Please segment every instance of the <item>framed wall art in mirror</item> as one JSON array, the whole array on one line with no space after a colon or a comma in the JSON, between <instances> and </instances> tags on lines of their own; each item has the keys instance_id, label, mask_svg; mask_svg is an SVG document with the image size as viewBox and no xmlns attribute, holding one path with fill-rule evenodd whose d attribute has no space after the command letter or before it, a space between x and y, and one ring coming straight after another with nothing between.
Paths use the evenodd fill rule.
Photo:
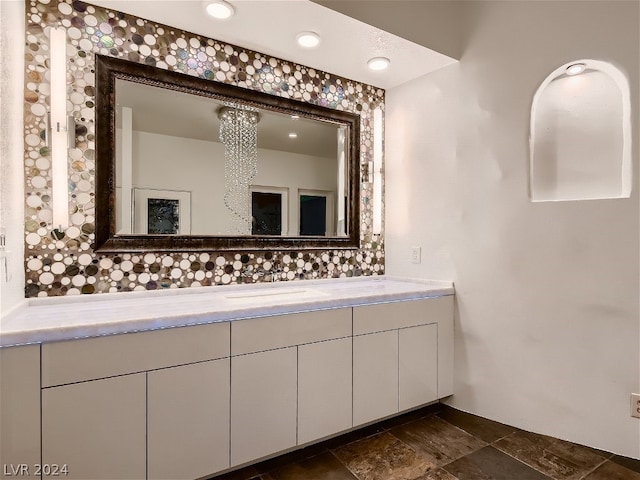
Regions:
<instances>
[{"instance_id":1,"label":"framed wall art in mirror","mask_svg":"<svg viewBox=\"0 0 640 480\"><path fill-rule=\"evenodd\" d=\"M151 189L133 188L133 209L128 211L116 211L116 221L121 221L128 226L120 225L118 230L141 234L190 235L191 231L191 192L185 191L168 191Z\"/></svg>"},{"instance_id":2,"label":"framed wall art in mirror","mask_svg":"<svg viewBox=\"0 0 640 480\"><path fill-rule=\"evenodd\" d=\"M354 114L106 56L96 55L96 252L252 250L349 249L360 248L360 117ZM310 210L302 207L297 194L279 196L281 205L277 213L272 205L267 212L253 192L279 192L323 192L323 201L315 204L312 215L323 217L324 227L310 230L300 221ZM153 205L155 211L167 214L162 227L149 229L149 200L139 194L144 191L189 192L188 211L178 197L165 195L163 204ZM268 228L255 225L265 221L267 215L282 217Z\"/></svg>"}]
</instances>

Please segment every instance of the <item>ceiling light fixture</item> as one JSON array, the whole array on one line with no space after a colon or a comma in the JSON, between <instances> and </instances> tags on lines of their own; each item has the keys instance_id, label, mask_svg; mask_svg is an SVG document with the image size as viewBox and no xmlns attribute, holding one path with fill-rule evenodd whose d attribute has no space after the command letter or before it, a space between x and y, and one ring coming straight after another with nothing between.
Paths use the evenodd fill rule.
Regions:
<instances>
[{"instance_id":1,"label":"ceiling light fixture","mask_svg":"<svg viewBox=\"0 0 640 480\"><path fill-rule=\"evenodd\" d=\"M299 45L305 48L313 48L317 46L320 42L320 37L317 33L310 31L300 32L296 37L296 39Z\"/></svg>"},{"instance_id":2,"label":"ceiling light fixture","mask_svg":"<svg viewBox=\"0 0 640 480\"><path fill-rule=\"evenodd\" d=\"M288 134L289 138L293 139L297 138L297 133L293 132Z\"/></svg>"},{"instance_id":3,"label":"ceiling light fixture","mask_svg":"<svg viewBox=\"0 0 640 480\"><path fill-rule=\"evenodd\" d=\"M298 120L300 118L299 115L291 115L291 119L294 120Z\"/></svg>"},{"instance_id":4,"label":"ceiling light fixture","mask_svg":"<svg viewBox=\"0 0 640 480\"><path fill-rule=\"evenodd\" d=\"M571 76L580 74L584 72L586 68L586 64L582 63L577 63L569 66L566 70L566 74Z\"/></svg>"},{"instance_id":5,"label":"ceiling light fixture","mask_svg":"<svg viewBox=\"0 0 640 480\"><path fill-rule=\"evenodd\" d=\"M387 69L391 62L388 58L384 57L375 57L368 60L367 64L370 69L375 71L379 71Z\"/></svg>"},{"instance_id":6,"label":"ceiling light fixture","mask_svg":"<svg viewBox=\"0 0 640 480\"><path fill-rule=\"evenodd\" d=\"M230 18L234 13L235 11L232 5L227 2L223 0L217 0L215 1L211 1L205 2L205 9L207 13L214 18L222 20Z\"/></svg>"}]
</instances>

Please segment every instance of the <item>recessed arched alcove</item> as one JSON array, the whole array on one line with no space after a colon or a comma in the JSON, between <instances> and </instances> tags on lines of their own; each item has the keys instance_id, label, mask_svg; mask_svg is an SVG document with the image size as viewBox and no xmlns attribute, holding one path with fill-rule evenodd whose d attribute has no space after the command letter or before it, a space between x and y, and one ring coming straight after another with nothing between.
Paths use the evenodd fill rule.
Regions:
<instances>
[{"instance_id":1,"label":"recessed arched alcove","mask_svg":"<svg viewBox=\"0 0 640 480\"><path fill-rule=\"evenodd\" d=\"M631 145L630 98L627 78L619 69L607 62L585 59L570 62L556 69L542 83L534 95L531 112L530 137L530 195L532 201L551 201L620 198L629 197L631 189Z\"/></svg>"}]
</instances>

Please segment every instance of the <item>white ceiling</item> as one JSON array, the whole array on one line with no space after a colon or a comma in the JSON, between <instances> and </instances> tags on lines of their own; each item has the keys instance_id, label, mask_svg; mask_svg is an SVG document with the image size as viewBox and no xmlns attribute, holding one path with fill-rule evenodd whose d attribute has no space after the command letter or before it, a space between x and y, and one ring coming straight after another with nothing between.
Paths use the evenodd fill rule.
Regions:
<instances>
[{"instance_id":1,"label":"white ceiling","mask_svg":"<svg viewBox=\"0 0 640 480\"><path fill-rule=\"evenodd\" d=\"M91 0L90 3L144 18L246 48L386 89L391 88L455 62L452 58L307 0L228 0L235 8L235 15L227 20L219 21L205 15L202 0ZM305 49L297 45L295 38L300 31L316 31L321 37L321 44L314 49ZM391 65L388 70L381 72L370 71L367 66L367 60L375 56L384 56L391 59Z\"/></svg>"}]
</instances>

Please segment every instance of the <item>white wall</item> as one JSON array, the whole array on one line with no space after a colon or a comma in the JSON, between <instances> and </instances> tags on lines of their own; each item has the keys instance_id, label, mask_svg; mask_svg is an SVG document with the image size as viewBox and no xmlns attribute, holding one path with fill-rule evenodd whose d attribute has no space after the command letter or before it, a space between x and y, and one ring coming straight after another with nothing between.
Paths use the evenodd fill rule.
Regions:
<instances>
[{"instance_id":1,"label":"white wall","mask_svg":"<svg viewBox=\"0 0 640 480\"><path fill-rule=\"evenodd\" d=\"M0 138L0 229L5 230L7 241L6 248L12 252L7 260L9 281L7 283L4 266L0 266L0 318L24 301L24 201L23 154L24 150L22 125L24 98L24 35L25 25L24 16L25 6L24 1L1 1L0 3L0 50L2 57L0 64Z\"/></svg>"},{"instance_id":2,"label":"white wall","mask_svg":"<svg viewBox=\"0 0 640 480\"><path fill-rule=\"evenodd\" d=\"M224 146L219 143L134 131L133 136L133 187L192 191L192 218L191 225L192 233L209 235L230 234L232 229L228 212L224 205L225 182L224 173ZM337 185L336 160L265 149L258 149L258 172L251 185L283 187L289 189L289 220L290 234L297 235L298 223L298 189L336 191Z\"/></svg>"},{"instance_id":3,"label":"white wall","mask_svg":"<svg viewBox=\"0 0 640 480\"><path fill-rule=\"evenodd\" d=\"M536 1L498 2L478 1L464 3L466 17L460 19L466 46L461 62L387 92L386 145L386 270L388 274L454 280L457 292L455 394L449 401L454 407L523 428L638 458L640 454L640 421L630 418L629 393L640 390L639 295L638 102L639 15L638 2L592 1ZM527 192L529 111L535 90L552 70L570 60L592 58L613 62L629 75L633 112L633 190L630 199L600 200L551 203L530 203ZM410 246L423 246L422 265L410 264Z\"/></svg>"}]
</instances>

